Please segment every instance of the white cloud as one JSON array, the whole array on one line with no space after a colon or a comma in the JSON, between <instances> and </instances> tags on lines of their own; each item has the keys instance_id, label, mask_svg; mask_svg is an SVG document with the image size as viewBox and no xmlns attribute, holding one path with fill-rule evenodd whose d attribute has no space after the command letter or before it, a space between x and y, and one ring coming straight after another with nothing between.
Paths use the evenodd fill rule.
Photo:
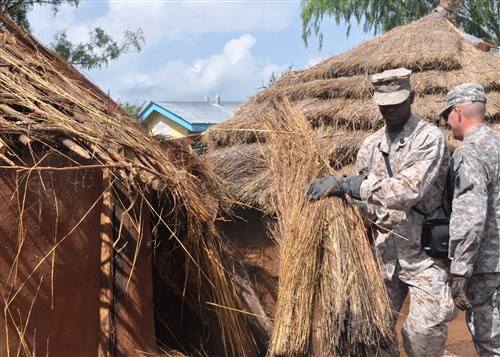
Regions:
<instances>
[{"instance_id":1,"label":"white cloud","mask_svg":"<svg viewBox=\"0 0 500 357\"><path fill-rule=\"evenodd\" d=\"M224 58L226 58L230 65L234 65L240 62L244 61L245 57L249 56L249 50L254 46L256 41L254 37L248 34L246 34L237 39L233 39L226 43L224 47L223 54Z\"/></svg>"},{"instance_id":2,"label":"white cloud","mask_svg":"<svg viewBox=\"0 0 500 357\"><path fill-rule=\"evenodd\" d=\"M214 95L218 93L232 100L244 99L254 94L256 88L261 85L260 80L263 76L267 79L278 66L270 63L268 59L257 59L252 53L252 49L256 43L256 39L248 33L236 39L232 39L225 44L221 53L212 55L206 58L199 58L189 62L175 60L167 62L151 74L139 73L129 73L118 80L116 84L118 95L129 98L138 98L142 100L201 100L206 95Z\"/></svg>"},{"instance_id":3,"label":"white cloud","mask_svg":"<svg viewBox=\"0 0 500 357\"><path fill-rule=\"evenodd\" d=\"M120 38L126 30L135 30L140 27L143 31L148 45L153 45L161 41L174 41L210 33L247 32L255 30L264 31L277 31L283 29L289 24L291 17L295 15L296 4L279 2L236 2L146 1L137 1L81 2L79 8L63 5L54 19L51 7L36 7L30 18L34 32L47 41L46 37L52 40L51 33L64 29L68 29L68 36L70 41L75 41L95 27L101 27L114 38ZM92 12L94 16L79 16L87 12ZM73 32L72 27L80 29Z\"/></svg>"}]
</instances>

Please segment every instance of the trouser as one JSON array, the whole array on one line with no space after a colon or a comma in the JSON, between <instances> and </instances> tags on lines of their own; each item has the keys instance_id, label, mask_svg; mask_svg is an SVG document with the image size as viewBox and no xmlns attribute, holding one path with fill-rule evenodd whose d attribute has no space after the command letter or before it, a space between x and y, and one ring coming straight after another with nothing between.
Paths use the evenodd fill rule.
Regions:
<instances>
[{"instance_id":1,"label":"trouser","mask_svg":"<svg viewBox=\"0 0 500 357\"><path fill-rule=\"evenodd\" d=\"M471 303L472 308L466 312L466 320L474 342L478 355L482 357L500 356L500 273L487 273L474 275L467 279L466 294Z\"/></svg>"},{"instance_id":2,"label":"trouser","mask_svg":"<svg viewBox=\"0 0 500 357\"><path fill-rule=\"evenodd\" d=\"M413 357L433 357L442 356L444 351L447 337L447 327L445 323L455 318L459 314L454 305L447 282L448 276L448 269L444 263L438 261L430 267L415 275L410 277L398 266L392 280L386 281L386 288L394 310L399 313L408 293L410 294L410 303L408 315L402 326L403 347L408 356Z\"/></svg>"}]
</instances>

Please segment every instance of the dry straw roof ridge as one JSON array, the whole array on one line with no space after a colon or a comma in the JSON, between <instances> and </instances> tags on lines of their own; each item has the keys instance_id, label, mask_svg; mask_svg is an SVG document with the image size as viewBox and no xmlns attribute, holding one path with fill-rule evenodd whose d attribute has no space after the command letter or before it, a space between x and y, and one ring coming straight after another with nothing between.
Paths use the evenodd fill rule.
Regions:
<instances>
[{"instance_id":1,"label":"dry straw roof ridge","mask_svg":"<svg viewBox=\"0 0 500 357\"><path fill-rule=\"evenodd\" d=\"M350 50L322 62L310 69L303 70L288 78L283 78L283 85L288 85L288 80L295 82L303 82L312 80L345 77L356 75L371 75L390 68L405 67L417 72L431 70L453 71L462 69L466 61L472 61L477 72L487 71L483 64L487 64L490 69L498 68L498 55L491 52L483 52L478 50L463 37L460 32L450 21L438 17L428 16L402 26L397 27L373 39L362 42Z\"/></svg>"}]
</instances>

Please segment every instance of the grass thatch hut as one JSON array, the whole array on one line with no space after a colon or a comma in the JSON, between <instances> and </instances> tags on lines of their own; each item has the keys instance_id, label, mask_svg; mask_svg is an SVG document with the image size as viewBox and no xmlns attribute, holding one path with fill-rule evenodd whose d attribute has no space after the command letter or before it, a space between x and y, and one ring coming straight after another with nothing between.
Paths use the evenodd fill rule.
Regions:
<instances>
[{"instance_id":1,"label":"grass thatch hut","mask_svg":"<svg viewBox=\"0 0 500 357\"><path fill-rule=\"evenodd\" d=\"M2 310L0 317L0 356L74 356L173 355L174 350L190 355L255 355L256 347L237 299L237 273L233 269L227 248L217 232L214 223L219 211L219 187L206 165L186 151L172 144L162 143L148 136L143 128L104 93L65 61L47 49L4 14L0 13L0 243L0 291Z\"/></svg>"},{"instance_id":2,"label":"grass thatch hut","mask_svg":"<svg viewBox=\"0 0 500 357\"><path fill-rule=\"evenodd\" d=\"M405 67L412 70L412 86L416 94L413 110L415 114L440 126L448 135L452 146L456 145L445 125L438 116L445 104L446 93L451 87L464 82L476 82L484 85L489 102L486 119L495 128L500 128L500 58L498 54L481 51L468 42L451 22L438 16L431 15L365 42L342 54L331 58L309 69L291 72L241 106L232 119L209 129L206 139L209 148L206 159L223 180L238 209L239 217L222 229L247 252L248 264L253 267L255 281L262 295L268 298L263 301L272 317L276 311L277 283L280 274L278 265L284 262L282 248L277 246L268 227L278 216L276 202L283 187L277 184L268 155L279 130L296 116L304 115L313 130L320 155L330 165L318 160L318 172L325 173L325 166L341 171L348 171L363 140L371 133L383 125L383 120L372 98L371 75L387 69ZM290 136L290 147L295 147L304 135L297 131L295 136ZM293 110L286 109L289 115L283 115L283 103L289 103ZM291 157L282 158L293 162L296 152L290 150ZM236 227L249 226L246 233Z\"/></svg>"}]
</instances>

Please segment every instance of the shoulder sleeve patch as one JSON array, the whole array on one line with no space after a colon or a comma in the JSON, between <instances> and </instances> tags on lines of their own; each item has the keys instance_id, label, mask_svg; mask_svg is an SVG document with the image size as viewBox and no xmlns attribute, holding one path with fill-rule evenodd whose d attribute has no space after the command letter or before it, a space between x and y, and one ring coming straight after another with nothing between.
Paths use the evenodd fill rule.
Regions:
<instances>
[{"instance_id":1,"label":"shoulder sleeve patch","mask_svg":"<svg viewBox=\"0 0 500 357\"><path fill-rule=\"evenodd\" d=\"M468 178L465 171L461 155L455 159L453 163L454 167L454 196L457 197L469 190L473 188L473 184Z\"/></svg>"}]
</instances>

